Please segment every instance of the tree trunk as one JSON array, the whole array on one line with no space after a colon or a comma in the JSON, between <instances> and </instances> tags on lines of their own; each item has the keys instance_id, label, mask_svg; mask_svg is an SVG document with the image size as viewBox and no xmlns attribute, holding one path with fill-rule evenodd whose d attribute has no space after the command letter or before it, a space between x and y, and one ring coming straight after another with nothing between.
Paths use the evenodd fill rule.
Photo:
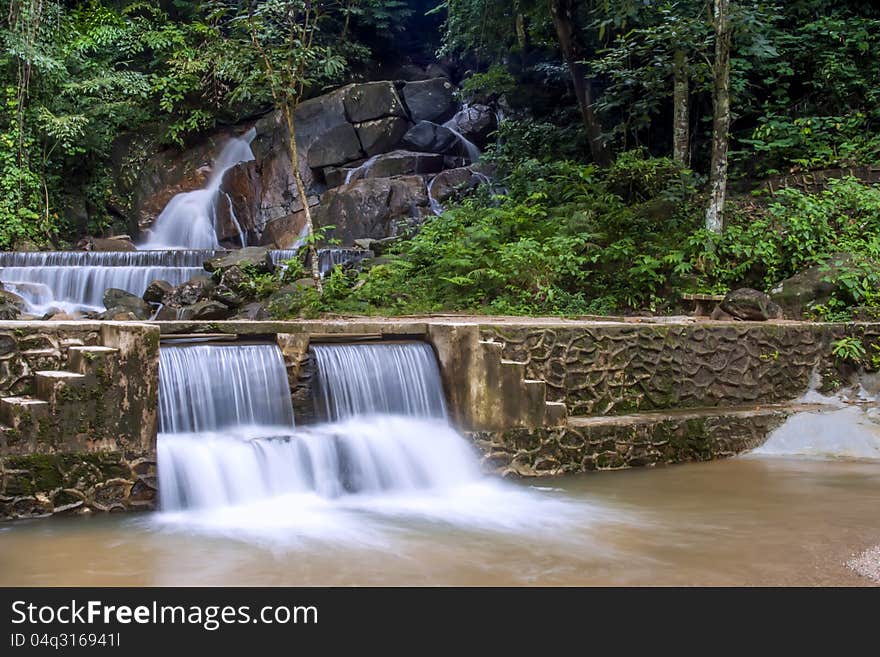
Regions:
<instances>
[{"instance_id":1,"label":"tree trunk","mask_svg":"<svg viewBox=\"0 0 880 657\"><path fill-rule=\"evenodd\" d=\"M607 165L610 161L610 155L601 137L601 127L592 107L591 86L585 75L583 67L579 64L575 45L574 0L550 0L550 9L563 57L569 70L573 85L574 91L589 141L591 153L594 161L601 165Z\"/></svg>"},{"instance_id":2,"label":"tree trunk","mask_svg":"<svg viewBox=\"0 0 880 657\"><path fill-rule=\"evenodd\" d=\"M713 116L712 149L710 176L710 200L706 215L706 227L709 231L720 234L723 229L724 212L727 188L729 132L731 119L730 108L730 56L732 36L729 15L729 0L714 0L714 24L716 35L714 74L715 80L713 98L714 112Z\"/></svg>"},{"instance_id":3,"label":"tree trunk","mask_svg":"<svg viewBox=\"0 0 880 657\"><path fill-rule=\"evenodd\" d=\"M682 50L676 50L673 55L673 76L674 80L673 99L674 108L673 127L673 159L687 167L690 163L690 153L689 130L690 123L689 104L689 82L686 53Z\"/></svg>"},{"instance_id":4,"label":"tree trunk","mask_svg":"<svg viewBox=\"0 0 880 657\"><path fill-rule=\"evenodd\" d=\"M308 201L307 193L299 170L298 149L296 142L296 130L294 116L294 110L289 103L284 103L282 109L287 125L289 136L289 147L295 183L300 201L302 205L309 233L308 251L311 267L311 274L319 295L323 295L323 287L320 275L318 256L314 240L314 225Z\"/></svg>"}]
</instances>

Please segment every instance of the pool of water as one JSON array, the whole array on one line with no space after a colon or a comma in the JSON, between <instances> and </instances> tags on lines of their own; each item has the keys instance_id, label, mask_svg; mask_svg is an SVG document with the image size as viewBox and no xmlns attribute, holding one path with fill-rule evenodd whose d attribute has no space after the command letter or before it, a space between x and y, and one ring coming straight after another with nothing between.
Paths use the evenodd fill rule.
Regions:
<instances>
[{"instance_id":1,"label":"pool of water","mask_svg":"<svg viewBox=\"0 0 880 657\"><path fill-rule=\"evenodd\" d=\"M768 456L752 456L717 462L592 474L525 482L483 480L439 491L376 496L356 495L329 500L297 493L237 507L184 512L41 519L0 525L0 586L103 585L107 586L280 585L869 585L844 565L850 557L880 542L880 467L876 461L799 459Z\"/></svg>"}]
</instances>

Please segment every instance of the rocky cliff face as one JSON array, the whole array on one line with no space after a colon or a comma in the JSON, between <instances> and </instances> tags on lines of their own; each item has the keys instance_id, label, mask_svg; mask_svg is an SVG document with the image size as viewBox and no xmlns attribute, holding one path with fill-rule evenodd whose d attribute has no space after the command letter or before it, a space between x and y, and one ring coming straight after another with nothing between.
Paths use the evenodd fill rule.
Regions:
<instances>
[{"instance_id":1,"label":"rocky cliff face","mask_svg":"<svg viewBox=\"0 0 880 657\"><path fill-rule=\"evenodd\" d=\"M296 114L297 165L305 183L317 226L335 226L331 234L347 246L360 238L379 239L396 235L402 226L420 222L443 199L429 195L429 184L440 172L469 166L476 155L473 140L483 145L494 126L494 113L481 106L461 109L454 86L444 76L410 82L383 81L351 84L300 104ZM246 234L249 244L280 248L291 247L304 228L304 210L295 189L287 128L279 111L264 116L252 124L257 133L251 145L256 159L235 166L225 174L217 201L218 235L223 245L240 247L239 225ZM245 126L212 134L193 149L161 152L145 162L134 188L132 217L141 231L149 227L173 195L202 187L210 174L211 160L226 139L251 127ZM449 184L438 185L445 198L449 196ZM452 177L470 180L469 170Z\"/></svg>"}]
</instances>

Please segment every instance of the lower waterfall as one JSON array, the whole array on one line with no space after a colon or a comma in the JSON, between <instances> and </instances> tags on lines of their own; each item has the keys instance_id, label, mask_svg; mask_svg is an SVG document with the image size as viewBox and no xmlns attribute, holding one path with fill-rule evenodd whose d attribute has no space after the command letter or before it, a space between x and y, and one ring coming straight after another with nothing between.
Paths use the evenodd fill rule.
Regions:
<instances>
[{"instance_id":1,"label":"lower waterfall","mask_svg":"<svg viewBox=\"0 0 880 657\"><path fill-rule=\"evenodd\" d=\"M161 507L168 511L237 505L293 493L314 495L329 499L345 495L446 488L480 480L479 464L471 447L447 422L439 369L431 348L422 342L350 345L317 345L312 348L317 358L321 396L334 422L295 428L286 368L280 350L275 344L249 345L200 344L162 347L160 357L160 434L158 444Z\"/></svg>"}]
</instances>

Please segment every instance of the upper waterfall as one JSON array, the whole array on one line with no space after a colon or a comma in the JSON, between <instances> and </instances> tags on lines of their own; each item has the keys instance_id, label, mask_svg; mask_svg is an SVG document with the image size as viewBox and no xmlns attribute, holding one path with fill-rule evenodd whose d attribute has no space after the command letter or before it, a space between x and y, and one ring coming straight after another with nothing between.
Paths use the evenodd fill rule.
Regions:
<instances>
[{"instance_id":1,"label":"upper waterfall","mask_svg":"<svg viewBox=\"0 0 880 657\"><path fill-rule=\"evenodd\" d=\"M239 163L254 160L254 155L250 145L256 134L256 130L252 128L239 138L233 138L228 141L215 161L210 179L204 188L178 194L172 198L154 222L147 239L141 248L146 249L215 249L219 247L216 231L217 215L217 206L220 188L225 173ZM243 236L243 231L239 228L239 233ZM230 206L232 200L226 199Z\"/></svg>"}]
</instances>

